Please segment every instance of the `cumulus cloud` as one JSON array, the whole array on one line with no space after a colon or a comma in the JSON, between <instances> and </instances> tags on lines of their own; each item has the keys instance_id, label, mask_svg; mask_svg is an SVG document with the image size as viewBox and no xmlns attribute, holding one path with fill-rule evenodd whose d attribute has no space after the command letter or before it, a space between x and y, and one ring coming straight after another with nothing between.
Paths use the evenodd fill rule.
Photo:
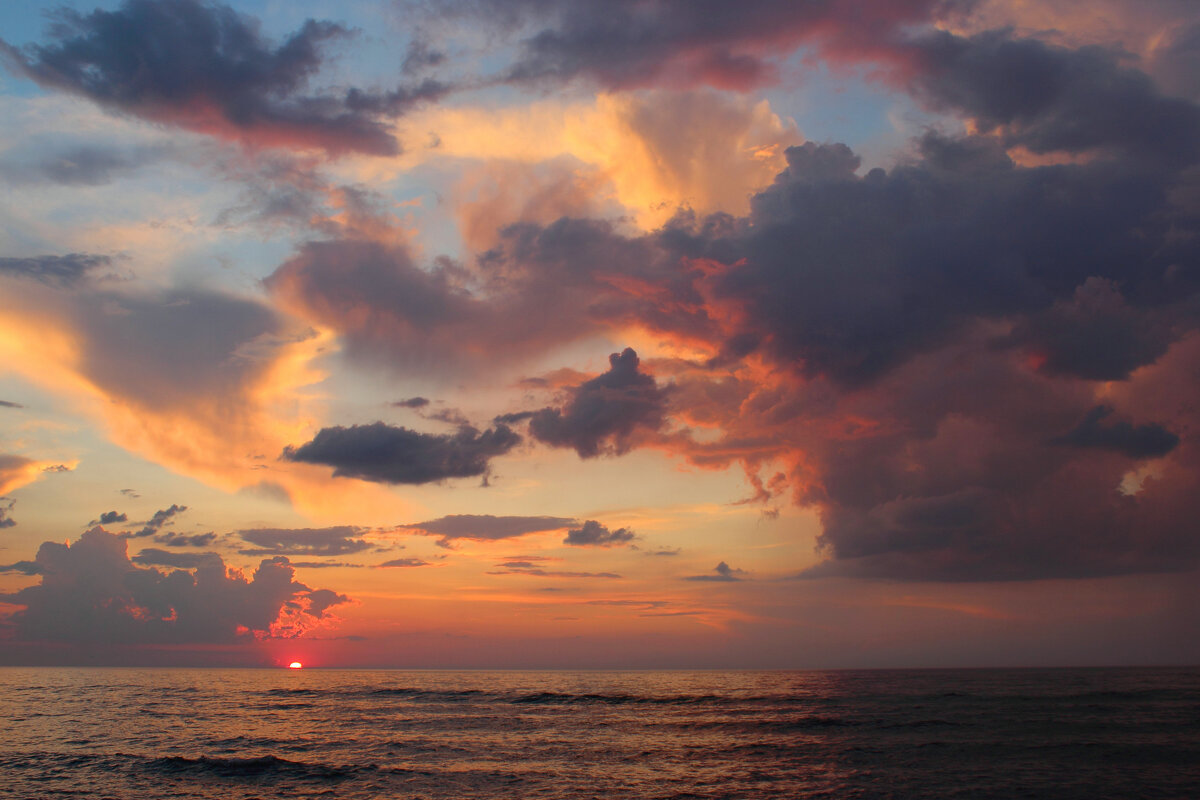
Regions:
<instances>
[{"instance_id":1,"label":"cumulus cloud","mask_svg":"<svg viewBox=\"0 0 1200 800\"><path fill-rule=\"evenodd\" d=\"M438 546L451 547L454 540L463 539L478 541L491 541L518 537L533 533L560 530L577 524L576 519L547 516L505 516L460 514L447 516L423 522L398 526L397 530L406 530L439 537Z\"/></svg>"},{"instance_id":2,"label":"cumulus cloud","mask_svg":"<svg viewBox=\"0 0 1200 800\"><path fill-rule=\"evenodd\" d=\"M586 520L581 527L569 529L563 544L574 546L592 546L607 547L626 544L634 540L637 536L632 531L624 527L611 530L606 526L594 520Z\"/></svg>"},{"instance_id":3,"label":"cumulus cloud","mask_svg":"<svg viewBox=\"0 0 1200 800\"><path fill-rule=\"evenodd\" d=\"M241 550L242 555L324 556L344 555L369 549L371 545L361 537L363 529L350 526L338 526L318 529L271 529L265 528L239 531L238 535L253 547Z\"/></svg>"},{"instance_id":4,"label":"cumulus cloud","mask_svg":"<svg viewBox=\"0 0 1200 800\"><path fill-rule=\"evenodd\" d=\"M349 599L326 590L314 590L294 580L294 573L286 558L264 559L249 578L226 568L219 556L204 554L185 556L158 551L145 551L144 562L188 567L165 572L135 565L127 556L126 540L94 527L72 544L44 543L26 573L40 575L40 583L0 597L2 601L18 608L6 618L18 641L54 641L80 643L144 644L227 643L254 637L293 636L313 627L334 603Z\"/></svg>"},{"instance_id":5,"label":"cumulus cloud","mask_svg":"<svg viewBox=\"0 0 1200 800\"><path fill-rule=\"evenodd\" d=\"M369 425L323 428L309 443L285 449L283 456L286 460L332 466L335 476L354 477L376 482L398 484L423 484L455 478L485 476L490 473L491 459L508 452L520 442L520 436L503 424L482 432L465 424L452 434L428 434L377 422Z\"/></svg>"},{"instance_id":6,"label":"cumulus cloud","mask_svg":"<svg viewBox=\"0 0 1200 800\"><path fill-rule=\"evenodd\" d=\"M529 421L529 432L537 440L555 447L574 448L582 459L603 455L619 455L631 449L640 437L657 432L665 425L665 404L667 391L657 385L654 377L639 370L640 361L634 349L626 348L623 352L610 355L610 370L568 390L565 404L560 408L546 408L526 414L511 415L500 419L513 421L526 416Z\"/></svg>"},{"instance_id":7,"label":"cumulus cloud","mask_svg":"<svg viewBox=\"0 0 1200 800\"><path fill-rule=\"evenodd\" d=\"M399 149L385 122L416 104L441 97L448 87L431 80L385 93L351 89L342 94L304 92L323 64L322 51L329 43L347 38L351 32L337 24L310 20L276 47L261 37L256 21L227 6L191 0L128 0L116 10L83 14L69 10L60 11L49 42L20 48L0 41L0 52L13 70L48 88L74 93L111 109L154 121L255 145L323 149L334 155L354 151L378 155L395 155Z\"/></svg>"},{"instance_id":8,"label":"cumulus cloud","mask_svg":"<svg viewBox=\"0 0 1200 800\"><path fill-rule=\"evenodd\" d=\"M98 522L102 525L111 525L117 523L128 522L128 516L124 513L114 511L103 512L100 516Z\"/></svg>"}]
</instances>

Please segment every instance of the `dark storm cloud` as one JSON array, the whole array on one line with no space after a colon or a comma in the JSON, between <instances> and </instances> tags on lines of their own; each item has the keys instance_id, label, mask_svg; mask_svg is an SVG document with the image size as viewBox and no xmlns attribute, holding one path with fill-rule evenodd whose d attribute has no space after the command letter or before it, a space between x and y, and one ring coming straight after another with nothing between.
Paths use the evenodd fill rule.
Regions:
<instances>
[{"instance_id":1,"label":"dark storm cloud","mask_svg":"<svg viewBox=\"0 0 1200 800\"><path fill-rule=\"evenodd\" d=\"M919 46L921 73L917 80L921 93L936 105L952 108L973 118L983 133L1000 131L1007 144L1023 146L1036 153L1089 151L1095 149L1118 150L1128 155L1174 163L1192 163L1200 152L1200 109L1186 100L1162 95L1147 74L1118 64L1119 53L1094 46L1073 50L1051 46L1035 39L1015 39L1008 31L993 31L966 38L944 33L924 39Z\"/></svg>"},{"instance_id":2,"label":"dark storm cloud","mask_svg":"<svg viewBox=\"0 0 1200 800\"><path fill-rule=\"evenodd\" d=\"M577 524L576 519L547 516L505 516L460 514L447 516L423 522L398 526L398 530L408 530L439 537L438 546L450 547L453 540L462 539L485 541L513 538L533 533L558 530Z\"/></svg>"},{"instance_id":3,"label":"dark storm cloud","mask_svg":"<svg viewBox=\"0 0 1200 800\"><path fill-rule=\"evenodd\" d=\"M285 558L264 559L248 579L228 571L219 556L202 554L188 558L153 550L145 560L189 562L189 569L164 572L137 566L128 559L125 540L97 528L84 533L73 545L46 542L40 548L33 566L24 572L41 576L41 583L0 597L1 601L21 607L7 617L18 641L53 641L116 644L160 643L164 644L232 642L255 635L294 635L324 615L332 604L349 600L327 590L314 590L294 580L294 571Z\"/></svg>"},{"instance_id":4,"label":"dark storm cloud","mask_svg":"<svg viewBox=\"0 0 1200 800\"><path fill-rule=\"evenodd\" d=\"M333 556L361 552L370 548L370 544L361 538L363 529L349 526L337 526L323 529L256 529L238 531L239 537L255 547L238 551L246 555L326 556Z\"/></svg>"},{"instance_id":5,"label":"dark storm cloud","mask_svg":"<svg viewBox=\"0 0 1200 800\"><path fill-rule=\"evenodd\" d=\"M1114 409L1101 405L1093 408L1079 425L1068 433L1053 440L1051 443L1083 448L1095 448L1115 451L1133 459L1157 458L1167 455L1180 443L1178 436L1157 424L1134 425L1127 421L1121 420L1105 425L1104 420L1112 415Z\"/></svg>"},{"instance_id":6,"label":"dark storm cloud","mask_svg":"<svg viewBox=\"0 0 1200 800\"><path fill-rule=\"evenodd\" d=\"M128 516L124 513L114 511L103 512L100 516L98 522L102 525L109 525L117 523L128 522Z\"/></svg>"},{"instance_id":7,"label":"dark storm cloud","mask_svg":"<svg viewBox=\"0 0 1200 800\"><path fill-rule=\"evenodd\" d=\"M624 545L634 540L636 536L633 532L626 528L611 530L606 526L594 520L586 520L581 527L569 529L563 544L575 546L588 546L609 547L615 545Z\"/></svg>"},{"instance_id":8,"label":"dark storm cloud","mask_svg":"<svg viewBox=\"0 0 1200 800\"><path fill-rule=\"evenodd\" d=\"M158 510L143 526L139 531L127 533L127 537L140 538L155 535L165 525L171 524L174 517L187 510L186 506L172 504L169 508Z\"/></svg>"},{"instance_id":9,"label":"dark storm cloud","mask_svg":"<svg viewBox=\"0 0 1200 800\"><path fill-rule=\"evenodd\" d=\"M711 574L706 574L687 576L683 580L705 582L736 582L743 579L737 576L744 574L744 570L733 568L729 566L726 562L720 561Z\"/></svg>"},{"instance_id":10,"label":"dark storm cloud","mask_svg":"<svg viewBox=\"0 0 1200 800\"><path fill-rule=\"evenodd\" d=\"M486 476L490 471L490 459L508 452L520 442L520 437L507 426L500 425L482 432L465 425L452 434L428 434L378 422L368 425L340 426L322 429L311 442L287 449L282 457L294 461L334 466L334 475L392 484L422 484L464 477Z\"/></svg>"},{"instance_id":11,"label":"dark storm cloud","mask_svg":"<svg viewBox=\"0 0 1200 800\"><path fill-rule=\"evenodd\" d=\"M333 154L352 151L381 155L397 154L398 146L381 117L396 116L417 103L442 97L447 87L432 81L383 93L352 89L342 95L304 93L323 64L322 49L332 42L346 39L351 33L338 24L310 20L276 47L262 38L255 21L224 5L190 0L128 0L115 11L96 10L88 15L65 9L57 12L48 43L18 48L0 41L9 67L44 87L78 94L104 106L154 121L265 146L320 147Z\"/></svg>"},{"instance_id":12,"label":"dark storm cloud","mask_svg":"<svg viewBox=\"0 0 1200 800\"><path fill-rule=\"evenodd\" d=\"M209 547L218 539L216 532L208 532L200 534L184 534L168 531L154 537L154 542L172 547Z\"/></svg>"},{"instance_id":13,"label":"dark storm cloud","mask_svg":"<svg viewBox=\"0 0 1200 800\"><path fill-rule=\"evenodd\" d=\"M584 459L603 454L618 455L626 452L634 446L639 435L657 432L665 423L666 390L658 386L652 376L639 371L640 362L634 349L626 348L622 353L610 355L610 370L569 390L567 402L560 408L546 408L529 414L529 432L535 439L555 447L571 447Z\"/></svg>"},{"instance_id":14,"label":"dark storm cloud","mask_svg":"<svg viewBox=\"0 0 1200 800\"><path fill-rule=\"evenodd\" d=\"M110 256L74 253L61 256L48 255L27 257L0 257L0 276L7 274L33 279L51 286L64 287L75 285L97 269L108 266L111 262Z\"/></svg>"}]
</instances>

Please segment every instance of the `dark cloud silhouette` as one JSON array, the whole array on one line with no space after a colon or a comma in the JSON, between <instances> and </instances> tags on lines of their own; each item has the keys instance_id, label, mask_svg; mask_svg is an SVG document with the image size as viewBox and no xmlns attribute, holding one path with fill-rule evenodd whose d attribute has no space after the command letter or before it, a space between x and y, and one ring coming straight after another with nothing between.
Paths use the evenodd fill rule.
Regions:
<instances>
[{"instance_id":1,"label":"dark cloud silhouette","mask_svg":"<svg viewBox=\"0 0 1200 800\"><path fill-rule=\"evenodd\" d=\"M1079 425L1065 435L1053 439L1051 443L1083 448L1097 448L1115 451L1133 459L1157 458L1167 455L1180 443L1179 437L1157 424L1134 425L1126 421L1118 421L1105 426L1102 422L1113 414L1113 408L1101 405L1093 408Z\"/></svg>"},{"instance_id":2,"label":"dark cloud silhouette","mask_svg":"<svg viewBox=\"0 0 1200 800\"><path fill-rule=\"evenodd\" d=\"M687 576L683 580L705 582L736 582L743 579L739 576L745 574L744 570L733 568L729 566L726 562L720 561L711 574L706 574Z\"/></svg>"},{"instance_id":3,"label":"dark cloud silhouette","mask_svg":"<svg viewBox=\"0 0 1200 800\"><path fill-rule=\"evenodd\" d=\"M569 529L563 544L575 546L592 546L607 547L626 544L634 540L636 536L632 531L626 528L611 530L606 526L594 520L586 520L581 527Z\"/></svg>"},{"instance_id":4,"label":"dark cloud silhouette","mask_svg":"<svg viewBox=\"0 0 1200 800\"><path fill-rule=\"evenodd\" d=\"M398 526L397 530L409 530L427 535L440 537L438 544L443 547L450 547L455 539L484 541L514 538L528 534L562 529L577 524L576 519L544 516L450 515L429 521Z\"/></svg>"},{"instance_id":5,"label":"dark cloud silhouette","mask_svg":"<svg viewBox=\"0 0 1200 800\"><path fill-rule=\"evenodd\" d=\"M20 409L25 407L21 404L9 401L0 400L0 407L7 408Z\"/></svg>"},{"instance_id":6,"label":"dark cloud silhouette","mask_svg":"<svg viewBox=\"0 0 1200 800\"><path fill-rule=\"evenodd\" d=\"M547 408L528 414L530 434L539 441L557 447L571 447L583 458L625 453L635 445L639 436L660 430L665 424L666 390L658 386L653 377L638 370L640 362L634 349L626 348L622 353L610 355L610 370L569 390L567 402L560 408Z\"/></svg>"},{"instance_id":7,"label":"dark cloud silhouette","mask_svg":"<svg viewBox=\"0 0 1200 800\"><path fill-rule=\"evenodd\" d=\"M103 512L100 516L98 522L102 525L109 525L117 523L128 522L128 516L124 513L114 511Z\"/></svg>"},{"instance_id":8,"label":"dark cloud silhouette","mask_svg":"<svg viewBox=\"0 0 1200 800\"><path fill-rule=\"evenodd\" d=\"M16 526L17 522L10 516L16 501L7 497L0 497L0 529L10 528Z\"/></svg>"},{"instance_id":9,"label":"dark cloud silhouette","mask_svg":"<svg viewBox=\"0 0 1200 800\"><path fill-rule=\"evenodd\" d=\"M155 536L154 542L172 547L210 547L218 538L215 532L209 532L198 534L183 534L169 531Z\"/></svg>"},{"instance_id":10,"label":"dark cloud silhouette","mask_svg":"<svg viewBox=\"0 0 1200 800\"><path fill-rule=\"evenodd\" d=\"M294 573L286 558L264 559L249 578L228 571L219 556L198 553L190 557L150 550L145 561L187 561L189 568L165 572L132 564L126 552L126 541L97 527L85 533L73 544L43 543L28 574L41 575L41 583L0 597L1 601L19 607L7 617L18 641L55 641L77 643L134 644L228 643L256 636L294 636L311 627L335 603L349 600L326 590L314 590L294 580Z\"/></svg>"},{"instance_id":11,"label":"dark cloud silhouette","mask_svg":"<svg viewBox=\"0 0 1200 800\"><path fill-rule=\"evenodd\" d=\"M0 565L0 572L8 572L17 573L25 575L35 575L40 574L40 567L36 562L28 561L19 561L15 563L7 565Z\"/></svg>"},{"instance_id":12,"label":"dark cloud silhouette","mask_svg":"<svg viewBox=\"0 0 1200 800\"><path fill-rule=\"evenodd\" d=\"M430 402L427 398L421 397L413 397L393 402L392 405L398 407L414 409L418 409L427 406Z\"/></svg>"},{"instance_id":13,"label":"dark cloud silhouette","mask_svg":"<svg viewBox=\"0 0 1200 800\"><path fill-rule=\"evenodd\" d=\"M109 256L73 253L61 256L46 255L19 258L9 257L0 258L0 276L5 274L30 278L54 287L67 287L78 283L97 269L108 266L111 262Z\"/></svg>"},{"instance_id":14,"label":"dark cloud silhouette","mask_svg":"<svg viewBox=\"0 0 1200 800\"><path fill-rule=\"evenodd\" d=\"M155 548L145 548L129 560L135 564L165 566L183 569L193 569L205 566L223 565L223 561L217 553L178 553Z\"/></svg>"},{"instance_id":15,"label":"dark cloud silhouette","mask_svg":"<svg viewBox=\"0 0 1200 800\"><path fill-rule=\"evenodd\" d=\"M162 527L172 523L175 516L186 511L188 507L172 504L169 508L158 510L143 526L139 531L126 533L127 537L140 538L156 535Z\"/></svg>"},{"instance_id":16,"label":"dark cloud silhouette","mask_svg":"<svg viewBox=\"0 0 1200 800\"><path fill-rule=\"evenodd\" d=\"M378 422L368 425L340 426L321 429L311 442L286 449L283 456L287 460L333 466L335 476L354 477L376 482L399 484L420 484L464 477L486 476L490 471L490 459L508 452L520 442L520 436L503 424L482 432L469 426L462 426L453 434L428 434Z\"/></svg>"},{"instance_id":17,"label":"dark cloud silhouette","mask_svg":"<svg viewBox=\"0 0 1200 800\"><path fill-rule=\"evenodd\" d=\"M116 10L83 14L69 10L59 12L48 43L19 48L0 42L10 68L45 87L81 95L100 105L157 122L261 146L321 148L333 154L352 151L393 156L399 148L384 122L420 102L441 98L448 88L432 80L384 93L352 89L342 94L305 94L306 87L323 65L322 48L351 34L340 25L310 20L276 47L262 38L255 21L227 6L193 0L128 0Z\"/></svg>"},{"instance_id":18,"label":"dark cloud silhouette","mask_svg":"<svg viewBox=\"0 0 1200 800\"><path fill-rule=\"evenodd\" d=\"M256 529L239 531L237 535L254 547L238 551L245 555L332 556L361 552L370 548L370 544L361 538L364 529L348 526L337 526L328 528L314 529Z\"/></svg>"}]
</instances>

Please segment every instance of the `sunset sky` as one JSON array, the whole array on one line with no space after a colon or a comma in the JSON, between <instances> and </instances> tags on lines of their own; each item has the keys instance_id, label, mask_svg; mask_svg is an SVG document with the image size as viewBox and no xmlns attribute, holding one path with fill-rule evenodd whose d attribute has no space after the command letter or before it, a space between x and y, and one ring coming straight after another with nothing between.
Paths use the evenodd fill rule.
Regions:
<instances>
[{"instance_id":1,"label":"sunset sky","mask_svg":"<svg viewBox=\"0 0 1200 800\"><path fill-rule=\"evenodd\" d=\"M1200 10L1194 0L496 0L239 0L231 5L185 0L0 3L0 664L150 664L453 667L834 667L1194 663L1200 659Z\"/></svg>"}]
</instances>

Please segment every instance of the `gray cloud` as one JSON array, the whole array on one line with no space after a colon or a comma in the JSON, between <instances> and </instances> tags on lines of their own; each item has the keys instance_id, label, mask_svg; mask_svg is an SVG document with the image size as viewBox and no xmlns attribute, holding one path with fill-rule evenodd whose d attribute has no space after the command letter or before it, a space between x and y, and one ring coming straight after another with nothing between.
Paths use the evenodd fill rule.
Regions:
<instances>
[{"instance_id":1,"label":"gray cloud","mask_svg":"<svg viewBox=\"0 0 1200 800\"><path fill-rule=\"evenodd\" d=\"M626 528L611 530L606 526L594 520L586 520L581 527L569 529L563 544L575 546L590 546L609 547L615 545L624 545L634 540L636 536L632 531Z\"/></svg>"},{"instance_id":2,"label":"gray cloud","mask_svg":"<svg viewBox=\"0 0 1200 800\"><path fill-rule=\"evenodd\" d=\"M154 542L172 547L210 547L218 538L215 532L209 532L198 534L183 534L169 531L154 536Z\"/></svg>"},{"instance_id":3,"label":"gray cloud","mask_svg":"<svg viewBox=\"0 0 1200 800\"><path fill-rule=\"evenodd\" d=\"M745 574L744 570L733 568L729 566L726 562L720 561L711 574L706 574L687 576L683 580L705 582L736 582L744 579L738 576Z\"/></svg>"},{"instance_id":4,"label":"gray cloud","mask_svg":"<svg viewBox=\"0 0 1200 800\"><path fill-rule=\"evenodd\" d=\"M1102 422L1113 414L1113 409L1102 404L1092 409L1080 424L1068 433L1051 441L1052 443L1082 448L1095 448L1115 451L1133 459L1157 458L1167 455L1180 443L1179 437L1157 424L1133 425L1127 421L1121 420L1105 426Z\"/></svg>"},{"instance_id":5,"label":"gray cloud","mask_svg":"<svg viewBox=\"0 0 1200 800\"><path fill-rule=\"evenodd\" d=\"M500 425L482 432L469 426L462 426L453 434L428 434L377 422L369 425L340 426L321 429L312 441L297 447L288 447L282 456L287 460L333 466L335 476L354 477L376 482L399 484L422 484L456 478L489 475L491 459L508 452L520 442L520 437L507 426Z\"/></svg>"},{"instance_id":6,"label":"gray cloud","mask_svg":"<svg viewBox=\"0 0 1200 800\"><path fill-rule=\"evenodd\" d=\"M21 404L9 401L0 400L0 407L7 408L20 409L25 407Z\"/></svg>"},{"instance_id":7,"label":"gray cloud","mask_svg":"<svg viewBox=\"0 0 1200 800\"><path fill-rule=\"evenodd\" d=\"M377 568L405 568L426 566L430 563L418 558L397 558L376 565Z\"/></svg>"},{"instance_id":8,"label":"gray cloud","mask_svg":"<svg viewBox=\"0 0 1200 800\"><path fill-rule=\"evenodd\" d=\"M0 529L13 527L18 524L10 515L15 505L16 501L11 498L5 497L0 497Z\"/></svg>"},{"instance_id":9,"label":"gray cloud","mask_svg":"<svg viewBox=\"0 0 1200 800\"><path fill-rule=\"evenodd\" d=\"M102 525L109 525L117 523L128 522L128 517L125 513L121 513L114 510L113 511L103 512L100 516L98 522Z\"/></svg>"},{"instance_id":10,"label":"gray cloud","mask_svg":"<svg viewBox=\"0 0 1200 800\"><path fill-rule=\"evenodd\" d=\"M155 548L145 548L130 559L132 563L144 565L157 565L185 569L192 569L207 566L223 565L223 561L219 555L211 552L205 553L178 553Z\"/></svg>"},{"instance_id":11,"label":"gray cloud","mask_svg":"<svg viewBox=\"0 0 1200 800\"><path fill-rule=\"evenodd\" d=\"M153 536L164 526L172 523L175 516L187 510L187 507L176 504L172 504L169 508L156 511L152 517L143 526L139 531L127 533L128 537L139 538Z\"/></svg>"},{"instance_id":12,"label":"gray cloud","mask_svg":"<svg viewBox=\"0 0 1200 800\"><path fill-rule=\"evenodd\" d=\"M340 25L309 20L276 48L262 39L255 21L226 6L192 0L127 0L118 10L83 14L63 9L58 15L49 43L20 48L0 41L0 51L12 69L45 87L81 95L103 106L152 120L222 137L268 146L320 147L333 154L351 151L393 156L399 149L383 118L396 116L415 104L443 96L448 88L432 80L382 93L352 89L342 94L305 94L305 88L323 65L322 49L331 42L347 38L351 33Z\"/></svg>"},{"instance_id":13,"label":"gray cloud","mask_svg":"<svg viewBox=\"0 0 1200 800\"><path fill-rule=\"evenodd\" d=\"M48 255L25 257L0 257L0 275L8 274L33 279L51 286L60 287L71 286L80 282L91 273L112 263L109 256L74 253L61 256Z\"/></svg>"},{"instance_id":14,"label":"gray cloud","mask_svg":"<svg viewBox=\"0 0 1200 800\"><path fill-rule=\"evenodd\" d=\"M577 524L576 519L546 516L450 515L433 520L398 526L398 530L407 530L440 537L438 544L443 547L450 547L454 539L485 541L513 538L533 533L558 530Z\"/></svg>"},{"instance_id":15,"label":"gray cloud","mask_svg":"<svg viewBox=\"0 0 1200 800\"><path fill-rule=\"evenodd\" d=\"M371 544L360 538L364 529L350 526L337 526L320 529L256 529L239 531L238 535L246 542L256 547L239 551L247 555L323 556L334 556L361 552L370 548Z\"/></svg>"},{"instance_id":16,"label":"gray cloud","mask_svg":"<svg viewBox=\"0 0 1200 800\"><path fill-rule=\"evenodd\" d=\"M530 434L539 441L557 447L571 447L584 459L604 454L618 455L626 452L634 446L639 436L656 432L665 424L666 390L658 386L653 377L638 370L640 362L635 351L627 347L622 353L610 355L610 370L569 390L566 403L560 408L545 408L539 411L500 418L514 420L528 416Z\"/></svg>"}]
</instances>

